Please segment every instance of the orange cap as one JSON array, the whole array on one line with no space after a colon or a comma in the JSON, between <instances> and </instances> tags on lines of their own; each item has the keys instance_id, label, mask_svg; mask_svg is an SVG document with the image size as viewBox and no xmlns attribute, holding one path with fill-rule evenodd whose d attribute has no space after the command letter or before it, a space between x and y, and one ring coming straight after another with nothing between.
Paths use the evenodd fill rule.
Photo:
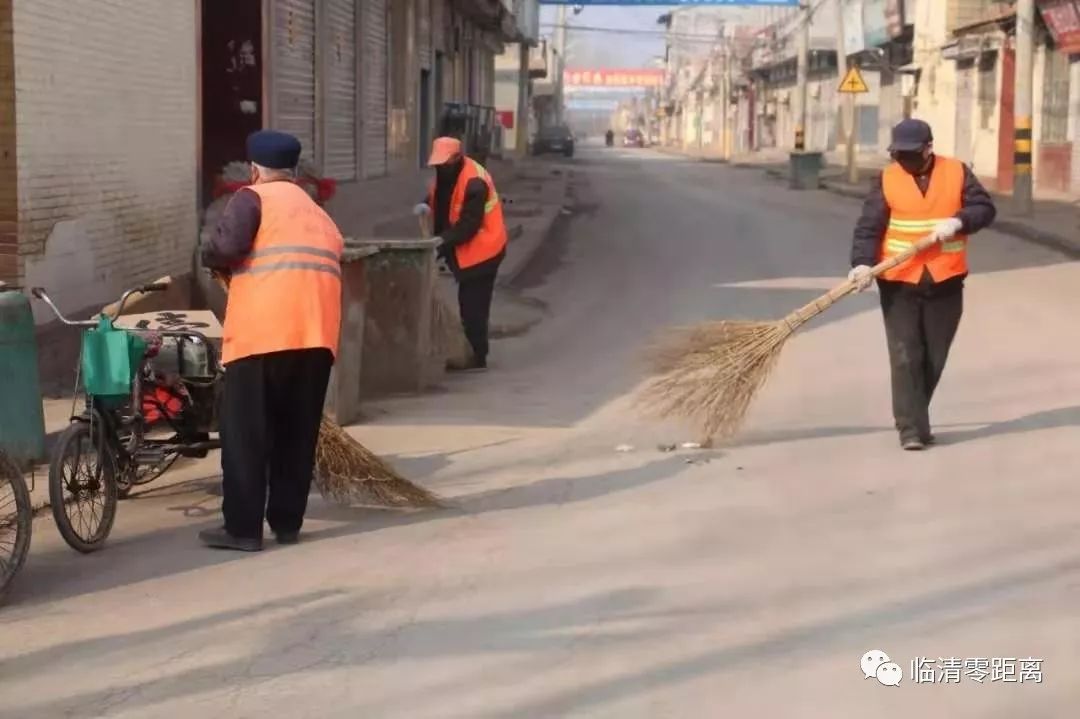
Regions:
<instances>
[{"instance_id":1,"label":"orange cap","mask_svg":"<svg viewBox=\"0 0 1080 719\"><path fill-rule=\"evenodd\" d=\"M428 164L431 167L445 164L462 154L462 146L460 140L452 137L439 137L434 140L432 150Z\"/></svg>"}]
</instances>

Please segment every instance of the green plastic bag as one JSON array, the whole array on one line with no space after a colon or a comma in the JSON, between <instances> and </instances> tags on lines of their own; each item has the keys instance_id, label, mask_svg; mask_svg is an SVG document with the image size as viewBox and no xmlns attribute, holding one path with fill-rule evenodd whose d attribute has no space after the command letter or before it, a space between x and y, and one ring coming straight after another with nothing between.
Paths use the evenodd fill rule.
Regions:
<instances>
[{"instance_id":1,"label":"green plastic bag","mask_svg":"<svg viewBox=\"0 0 1080 719\"><path fill-rule=\"evenodd\" d=\"M120 400L130 396L133 382L147 348L146 342L140 337L124 330L115 328L109 318L102 314L97 328L87 331L83 334L81 363L84 386L88 395L106 399Z\"/></svg>"}]
</instances>

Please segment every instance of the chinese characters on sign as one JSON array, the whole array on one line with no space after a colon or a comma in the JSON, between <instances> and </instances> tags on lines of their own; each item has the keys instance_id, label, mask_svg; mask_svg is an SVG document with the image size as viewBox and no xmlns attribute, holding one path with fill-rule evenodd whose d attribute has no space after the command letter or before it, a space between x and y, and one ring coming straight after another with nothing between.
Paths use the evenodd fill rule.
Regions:
<instances>
[{"instance_id":1,"label":"chinese characters on sign","mask_svg":"<svg viewBox=\"0 0 1080 719\"><path fill-rule=\"evenodd\" d=\"M1043 660L1029 657L1025 659L998 657L992 658L938 658L936 661L925 657L920 657L911 661L911 680L917 684L956 684L966 681L978 683L1043 683Z\"/></svg>"},{"instance_id":2,"label":"chinese characters on sign","mask_svg":"<svg viewBox=\"0 0 1080 719\"><path fill-rule=\"evenodd\" d=\"M576 87L659 87L663 82L664 74L662 70L654 69L609 69L589 70L567 69L564 74L564 82L567 86Z\"/></svg>"},{"instance_id":3,"label":"chinese characters on sign","mask_svg":"<svg viewBox=\"0 0 1080 719\"><path fill-rule=\"evenodd\" d=\"M1042 16L1053 37L1055 47L1059 52L1068 53L1080 52L1080 2L1076 0L1039 0L1038 5Z\"/></svg>"}]
</instances>

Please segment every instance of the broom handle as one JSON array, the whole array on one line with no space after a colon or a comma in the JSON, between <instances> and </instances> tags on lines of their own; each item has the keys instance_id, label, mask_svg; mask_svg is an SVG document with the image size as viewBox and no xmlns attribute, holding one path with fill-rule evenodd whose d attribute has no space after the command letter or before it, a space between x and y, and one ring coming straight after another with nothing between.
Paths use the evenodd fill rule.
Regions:
<instances>
[{"instance_id":1,"label":"broom handle","mask_svg":"<svg viewBox=\"0 0 1080 719\"><path fill-rule=\"evenodd\" d=\"M828 292L786 316L782 321L793 331L801 325L820 314L839 300L855 291L857 286L853 280L846 280ZM871 268L870 273L872 277L878 277L890 270L908 261L920 253L934 246L938 241L931 236L927 236L912 245L901 253L886 259Z\"/></svg>"},{"instance_id":2,"label":"broom handle","mask_svg":"<svg viewBox=\"0 0 1080 719\"><path fill-rule=\"evenodd\" d=\"M418 221L420 229L421 237L426 240L432 237L431 219L430 214L426 214L418 216Z\"/></svg>"}]
</instances>

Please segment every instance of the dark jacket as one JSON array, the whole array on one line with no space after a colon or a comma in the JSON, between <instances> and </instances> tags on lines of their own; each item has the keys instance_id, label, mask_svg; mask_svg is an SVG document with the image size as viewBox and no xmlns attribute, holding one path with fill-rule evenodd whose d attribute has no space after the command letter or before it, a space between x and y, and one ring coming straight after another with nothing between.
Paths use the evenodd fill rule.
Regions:
<instances>
[{"instance_id":1,"label":"dark jacket","mask_svg":"<svg viewBox=\"0 0 1080 719\"><path fill-rule=\"evenodd\" d=\"M890 211L883 192L882 177L880 173L872 182L870 191L865 199L861 215L856 224L851 257L851 266L865 265L872 266L877 263L880 244L890 222ZM955 216L963 222L961 233L971 235L991 225L996 216L996 208L992 198L968 166L964 165L962 208ZM928 189L933 163L924 174L912 178L925 196ZM948 279L940 285L962 286L964 276ZM923 274L922 284L935 284L928 271Z\"/></svg>"},{"instance_id":2,"label":"dark jacket","mask_svg":"<svg viewBox=\"0 0 1080 719\"><path fill-rule=\"evenodd\" d=\"M235 193L227 204L211 237L201 248L202 263L205 267L228 275L242 263L251 252L261 221L261 198L256 192L242 189Z\"/></svg>"},{"instance_id":3,"label":"dark jacket","mask_svg":"<svg viewBox=\"0 0 1080 719\"><path fill-rule=\"evenodd\" d=\"M433 227L435 234L443 240L439 252L459 281L496 273L505 255L505 251L494 258L464 270L457 266L454 248L471 240L480 230L484 221L489 192L487 183L479 178L474 178L466 185L464 202L458 222L451 225L449 220L451 200L464 164L460 162L453 166L436 171L435 205L432 209Z\"/></svg>"}]
</instances>

